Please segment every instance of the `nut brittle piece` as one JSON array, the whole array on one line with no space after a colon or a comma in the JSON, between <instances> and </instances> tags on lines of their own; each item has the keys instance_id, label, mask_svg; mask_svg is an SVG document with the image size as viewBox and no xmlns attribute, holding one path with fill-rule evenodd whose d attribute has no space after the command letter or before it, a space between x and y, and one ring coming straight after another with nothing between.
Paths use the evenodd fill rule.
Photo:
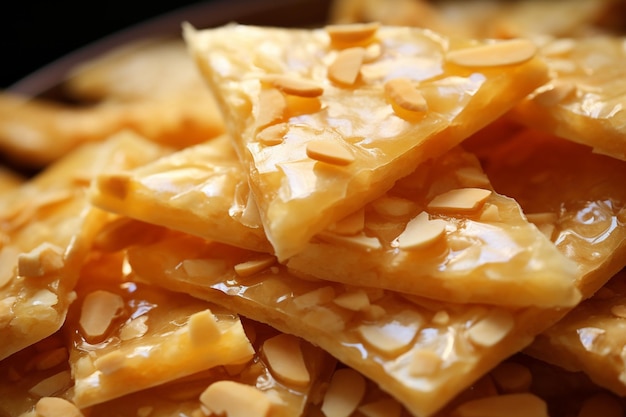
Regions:
<instances>
[{"instance_id":1,"label":"nut brittle piece","mask_svg":"<svg viewBox=\"0 0 626 417\"><path fill-rule=\"evenodd\" d=\"M494 192L475 157L459 148L423 164L414 172L396 183L390 191L318 235L299 253L285 262L291 270L320 278L357 285L382 288L455 302L479 302L511 306L572 306L580 298L574 286L576 267L534 226L526 221L515 201ZM251 205L245 175L226 136L175 153L128 173L126 191L121 195L111 191L118 176L104 173L94 183L91 196L93 203L104 209L206 238L257 251L272 251Z\"/></svg>"},{"instance_id":2,"label":"nut brittle piece","mask_svg":"<svg viewBox=\"0 0 626 417\"><path fill-rule=\"evenodd\" d=\"M562 316L560 310L512 309L476 304L458 304L439 302L378 289L359 287L291 275L284 266L276 264L254 274L242 277L235 272L235 266L258 257L258 253L214 243L172 231L153 244L134 246L128 249L129 263L139 278L174 291L184 292L232 308L244 316L267 323L282 331L299 336L319 346L347 365L376 382L415 415L429 415L441 408L450 400L501 361L529 344L533 336Z\"/></svg>"},{"instance_id":3,"label":"nut brittle piece","mask_svg":"<svg viewBox=\"0 0 626 417\"><path fill-rule=\"evenodd\" d=\"M540 47L540 54L551 69L552 80L539 88L517 106L511 114L515 120L533 128L547 131L576 142L592 147L595 152L626 160L626 117L622 109L626 94L626 85L624 81L626 74L626 54L623 37L598 37L580 39L553 39L546 42Z\"/></svg>"},{"instance_id":4,"label":"nut brittle piece","mask_svg":"<svg viewBox=\"0 0 626 417\"><path fill-rule=\"evenodd\" d=\"M129 169L163 155L165 150L134 135L121 134L106 142L86 145L71 153L16 189L6 193L0 203L0 219L2 242L0 249L0 338L4 341L0 346L0 358L6 357L56 332L62 326L69 304L76 298L73 289L78 277L78 269L92 242L97 230L109 215L91 206L86 197L86 190L92 177L104 169Z\"/></svg>"},{"instance_id":5,"label":"nut brittle piece","mask_svg":"<svg viewBox=\"0 0 626 417\"><path fill-rule=\"evenodd\" d=\"M185 39L225 115L226 122L249 178L251 191L257 204L266 233L280 261L298 253L314 235L388 190L396 180L410 173L421 162L449 150L475 131L494 120L531 91L546 81L545 66L534 58L534 47L527 42L528 49L473 42L452 42L429 31L404 27L389 27L367 24L351 28L287 29L233 25L198 31L186 26ZM287 90L276 84L276 77L284 77L304 85L316 84L320 89L302 88ZM505 61L494 63L490 57L507 54L488 52L493 46L513 53ZM461 51L475 58L472 63L447 60Z\"/></svg>"},{"instance_id":6,"label":"nut brittle piece","mask_svg":"<svg viewBox=\"0 0 626 417\"><path fill-rule=\"evenodd\" d=\"M510 136L503 136L499 142L481 148L482 137L478 135L466 142L467 148L476 149L495 190L513 198L520 204L526 216L547 234L561 252L577 263L581 276L578 286L584 297L589 297L626 265L626 190L621 182L626 175L626 162L610 157L593 153L591 148L541 131L526 129Z\"/></svg>"},{"instance_id":7,"label":"nut brittle piece","mask_svg":"<svg viewBox=\"0 0 626 417\"><path fill-rule=\"evenodd\" d=\"M528 354L572 371L584 371L594 382L609 389L620 396L626 395L626 373L624 369L625 356L624 349L626 342L624 337L626 322L626 270L622 270L592 297L579 305L560 321L539 336L527 350Z\"/></svg>"}]
</instances>

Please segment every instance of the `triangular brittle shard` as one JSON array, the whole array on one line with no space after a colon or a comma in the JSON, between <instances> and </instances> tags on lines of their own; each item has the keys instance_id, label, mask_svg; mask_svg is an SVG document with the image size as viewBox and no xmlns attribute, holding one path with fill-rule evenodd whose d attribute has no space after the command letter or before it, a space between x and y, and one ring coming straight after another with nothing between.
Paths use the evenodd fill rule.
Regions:
<instances>
[{"instance_id":1,"label":"triangular brittle shard","mask_svg":"<svg viewBox=\"0 0 626 417\"><path fill-rule=\"evenodd\" d=\"M279 259L283 260L301 251L311 238L332 223L344 217L389 189L395 181L413 171L417 165L431 157L442 154L505 112L546 80L546 68L535 56L535 46L527 41L517 40L488 43L450 40L425 30L364 24L313 29L284 29L232 25L199 31L186 26L185 37L191 51L222 109L239 156L248 172L248 179L267 235Z\"/></svg>"}]
</instances>

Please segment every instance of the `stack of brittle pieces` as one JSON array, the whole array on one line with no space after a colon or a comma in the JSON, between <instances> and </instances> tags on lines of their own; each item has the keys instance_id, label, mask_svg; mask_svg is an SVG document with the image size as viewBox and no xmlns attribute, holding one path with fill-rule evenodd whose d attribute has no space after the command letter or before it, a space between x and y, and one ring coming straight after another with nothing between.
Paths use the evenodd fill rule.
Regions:
<instances>
[{"instance_id":1,"label":"stack of brittle pieces","mask_svg":"<svg viewBox=\"0 0 626 417\"><path fill-rule=\"evenodd\" d=\"M38 171L25 178L7 168L0 176L0 416L16 417L212 417L561 417L622 416L626 411L626 197L625 40L612 16L620 1L543 2L365 1L335 0L326 26L305 29L232 24L206 29L183 24L183 37L177 41L137 42L77 67L62 86L79 106L0 93L0 150L10 160ZM548 12L563 24L549 27L531 16ZM490 12L471 24L477 9Z\"/></svg>"}]
</instances>

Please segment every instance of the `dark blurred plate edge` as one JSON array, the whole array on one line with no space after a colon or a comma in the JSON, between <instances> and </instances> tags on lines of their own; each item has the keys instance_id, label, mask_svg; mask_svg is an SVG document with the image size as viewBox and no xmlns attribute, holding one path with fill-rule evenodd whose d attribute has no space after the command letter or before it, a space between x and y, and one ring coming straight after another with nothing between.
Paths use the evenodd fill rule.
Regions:
<instances>
[{"instance_id":1,"label":"dark blurred plate edge","mask_svg":"<svg viewBox=\"0 0 626 417\"><path fill-rule=\"evenodd\" d=\"M7 88L7 92L32 97L59 98L58 88L70 70L78 65L132 41L147 38L173 36L180 36L182 22L188 22L198 28L210 28L233 22L266 26L297 27L317 26L322 25L327 21L332 0L219 0L195 4L178 9L114 33L62 57L34 72Z\"/></svg>"}]
</instances>

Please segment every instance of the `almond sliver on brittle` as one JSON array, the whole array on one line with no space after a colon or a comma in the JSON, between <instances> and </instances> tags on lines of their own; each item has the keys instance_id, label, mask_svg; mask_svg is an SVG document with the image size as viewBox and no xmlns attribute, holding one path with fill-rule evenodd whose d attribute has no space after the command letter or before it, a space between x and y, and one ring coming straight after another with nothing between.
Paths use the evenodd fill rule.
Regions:
<instances>
[{"instance_id":1,"label":"almond sliver on brittle","mask_svg":"<svg viewBox=\"0 0 626 417\"><path fill-rule=\"evenodd\" d=\"M511 309L473 304L453 304L412 297L388 291L299 277L289 274L283 265L276 264L251 271L241 267L260 261L258 253L209 242L188 235L171 233L153 244L128 248L129 263L139 278L175 291L180 291L232 308L244 316L267 323L280 330L303 338L321 347L342 362L375 381L415 415L431 415L501 361L529 344L534 336L562 315L559 310Z\"/></svg>"},{"instance_id":2,"label":"almond sliver on brittle","mask_svg":"<svg viewBox=\"0 0 626 417\"><path fill-rule=\"evenodd\" d=\"M538 89L511 111L514 118L525 125L550 132L573 141L592 147L595 152L626 160L626 117L623 107L626 96L626 85L624 81L626 74L626 51L623 38L619 37L598 36L582 39L553 39L540 47L540 54L552 71L552 80Z\"/></svg>"},{"instance_id":3,"label":"almond sliver on brittle","mask_svg":"<svg viewBox=\"0 0 626 417\"><path fill-rule=\"evenodd\" d=\"M427 31L409 28L380 27L374 24L352 27L332 27L312 30L268 28L234 25L199 31L186 26L185 37L190 49L222 109L239 156L247 170L252 193L256 201L266 233L279 259L283 260L299 252L314 235L388 190L398 178L408 174L422 161L445 152L504 112L546 80L545 66L534 58L534 46L519 40L519 45L466 43L458 44Z\"/></svg>"},{"instance_id":4,"label":"almond sliver on brittle","mask_svg":"<svg viewBox=\"0 0 626 417\"><path fill-rule=\"evenodd\" d=\"M389 192L315 237L300 253L286 261L290 269L320 278L357 285L382 288L449 301L483 303L511 306L572 306L580 299L575 284L576 267L533 225L526 221L515 201L493 192L475 157L459 149L455 149L442 156L423 164L413 173L399 181ZM271 251L257 218L248 214L250 207L245 176L226 136L173 154L127 173L123 195L111 191L120 178L114 174L102 174L94 183L92 200L97 206L147 222L158 224L208 239L259 251Z\"/></svg>"},{"instance_id":5,"label":"almond sliver on brittle","mask_svg":"<svg viewBox=\"0 0 626 417\"><path fill-rule=\"evenodd\" d=\"M73 288L78 277L78 269L95 235L96 231L107 218L108 214L91 206L86 197L86 190L92 177L105 168L129 169L163 155L164 149L132 135L121 134L104 143L87 145L70 154L18 188L6 194L0 203L0 209L3 243L0 253L2 269L0 277L0 339L4 341L0 346L0 358L6 357L17 351L54 333L62 326L69 304L76 297Z\"/></svg>"}]
</instances>

